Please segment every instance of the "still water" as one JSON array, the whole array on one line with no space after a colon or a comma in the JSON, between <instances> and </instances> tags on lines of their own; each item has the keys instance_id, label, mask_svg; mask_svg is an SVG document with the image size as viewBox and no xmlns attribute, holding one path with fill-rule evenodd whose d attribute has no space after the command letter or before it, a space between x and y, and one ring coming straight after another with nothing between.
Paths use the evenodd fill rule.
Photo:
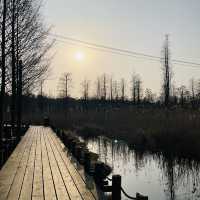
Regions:
<instances>
[{"instance_id":1,"label":"still water","mask_svg":"<svg viewBox=\"0 0 200 200\"><path fill-rule=\"evenodd\" d=\"M122 141L112 140L102 136L95 138L85 139L90 150L99 154L100 156L100 160L112 166L113 170L113 174L120 174L122 177L122 186L129 195L134 196L138 192L144 195L148 195L150 200L200 200L200 162L184 159L179 159L169 156L158 154L154 154L140 151L129 148L127 144ZM123 196L123 200L128 199Z\"/></svg>"}]
</instances>

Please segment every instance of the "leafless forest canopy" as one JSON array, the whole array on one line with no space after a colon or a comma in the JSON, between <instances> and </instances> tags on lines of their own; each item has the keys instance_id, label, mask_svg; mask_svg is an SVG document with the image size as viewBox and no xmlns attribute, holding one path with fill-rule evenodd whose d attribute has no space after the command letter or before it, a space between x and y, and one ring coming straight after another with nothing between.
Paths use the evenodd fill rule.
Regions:
<instances>
[{"instance_id":1,"label":"leafless forest canopy","mask_svg":"<svg viewBox=\"0 0 200 200\"><path fill-rule=\"evenodd\" d=\"M50 58L48 52L53 43L46 37L50 29L44 25L41 15L41 1L25 0L2 0L0 3L0 41L1 45L0 52L1 57L0 62L0 84L1 88L0 101L0 119L1 135L2 133L2 127L5 120L4 117L6 109L6 99L9 95L10 101L10 118L12 126L17 123L19 127L21 123L21 115L22 95L27 95L33 92L37 87L39 81L45 78L48 73Z\"/></svg>"}]
</instances>

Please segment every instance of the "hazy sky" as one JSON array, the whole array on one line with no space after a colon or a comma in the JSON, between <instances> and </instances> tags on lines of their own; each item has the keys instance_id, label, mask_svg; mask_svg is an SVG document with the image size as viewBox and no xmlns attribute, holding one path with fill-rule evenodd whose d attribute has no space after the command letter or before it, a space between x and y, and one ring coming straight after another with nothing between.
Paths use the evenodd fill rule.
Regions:
<instances>
[{"instance_id":1,"label":"hazy sky","mask_svg":"<svg viewBox=\"0 0 200 200\"><path fill-rule=\"evenodd\" d=\"M200 63L200 0L103 0L45 0L43 9L44 13L44 17L48 25L52 25L52 32L77 39L99 44L115 47L157 56L161 56L161 50L163 45L164 37L167 32L170 36L170 41L171 57L174 59L180 59ZM161 69L161 63L142 59L118 55L87 48L78 45L73 45L66 43L57 42L54 47L53 52L57 52L52 62L52 69L51 78L55 78L55 80L50 80L45 82L45 92L52 95L56 94L58 81L61 74L65 72L71 72L73 81L72 95L76 96L80 96L80 83L85 77L91 80L91 87L94 88L96 77L104 72L109 75L113 75L115 79L125 78L128 86L130 83L130 77L133 71L139 74L142 79L144 88L149 87L155 92L160 92L161 78L162 74ZM200 78L200 69L191 68L190 66L183 66L173 65L174 80L177 86L184 84L188 84L190 78ZM82 52L85 56L83 60L79 61L75 59L76 52ZM127 87L127 93L131 90Z\"/></svg>"}]
</instances>

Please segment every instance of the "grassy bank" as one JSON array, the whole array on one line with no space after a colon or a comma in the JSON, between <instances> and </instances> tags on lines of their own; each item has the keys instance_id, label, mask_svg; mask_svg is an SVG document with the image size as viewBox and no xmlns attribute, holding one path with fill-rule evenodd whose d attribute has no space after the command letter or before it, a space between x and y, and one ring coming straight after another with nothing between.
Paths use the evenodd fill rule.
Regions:
<instances>
[{"instance_id":1,"label":"grassy bank","mask_svg":"<svg viewBox=\"0 0 200 200\"><path fill-rule=\"evenodd\" d=\"M52 123L55 126L66 129L75 129L80 134L87 136L105 135L112 138L117 138L125 140L133 147L147 149L154 151L163 151L172 153L184 157L190 157L200 159L200 154L199 150L200 142L200 112L198 111L181 109L167 110L159 108L147 108L125 107L127 108L99 110L92 109L87 111L71 110L66 113L53 113L49 115ZM35 120L36 123L42 120L32 113L30 118ZM26 117L27 120L30 117Z\"/></svg>"}]
</instances>

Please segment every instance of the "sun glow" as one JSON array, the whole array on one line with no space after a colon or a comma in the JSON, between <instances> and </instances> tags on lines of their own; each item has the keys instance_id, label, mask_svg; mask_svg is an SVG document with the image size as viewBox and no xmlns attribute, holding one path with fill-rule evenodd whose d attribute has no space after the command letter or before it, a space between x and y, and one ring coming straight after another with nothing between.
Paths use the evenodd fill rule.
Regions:
<instances>
[{"instance_id":1,"label":"sun glow","mask_svg":"<svg viewBox=\"0 0 200 200\"><path fill-rule=\"evenodd\" d=\"M75 54L75 58L77 61L81 61L84 60L85 56L83 52L76 52Z\"/></svg>"}]
</instances>

